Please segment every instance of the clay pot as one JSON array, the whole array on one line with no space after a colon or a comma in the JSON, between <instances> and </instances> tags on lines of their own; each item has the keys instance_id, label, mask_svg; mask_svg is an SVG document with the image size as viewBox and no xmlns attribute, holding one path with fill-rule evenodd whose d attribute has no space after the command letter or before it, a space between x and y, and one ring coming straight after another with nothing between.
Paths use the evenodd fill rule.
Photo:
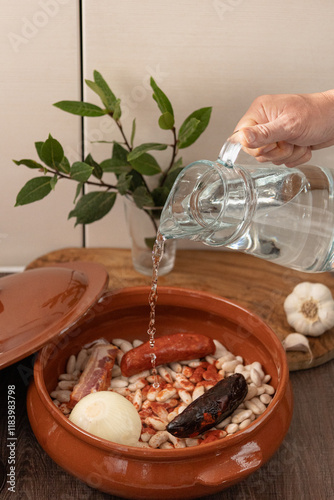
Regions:
<instances>
[{"instance_id":1,"label":"clay pot","mask_svg":"<svg viewBox=\"0 0 334 500\"><path fill-rule=\"evenodd\" d=\"M34 380L29 389L27 403L30 422L37 439L48 455L63 468L92 487L117 496L132 499L162 499L195 498L215 493L241 481L264 464L280 446L288 429L292 415L292 396L285 353L276 335L260 318L234 303L219 297L196 291L173 288L160 288L157 309L157 335L169 334L184 331L205 334L219 340L232 352L243 357L246 364L258 360L272 377L271 383L276 389L275 396L265 412L246 429L215 442L191 448L169 450L143 449L115 444L95 437L81 430L69 421L54 405L48 394L55 388L59 374L64 373L67 360L71 354L77 354L84 344L100 337L110 340L117 337L131 340L138 338L146 341L149 311L148 304L148 288L126 288L115 293L106 292L103 297L74 327L51 342L42 349L35 364Z\"/></svg>"}]
</instances>

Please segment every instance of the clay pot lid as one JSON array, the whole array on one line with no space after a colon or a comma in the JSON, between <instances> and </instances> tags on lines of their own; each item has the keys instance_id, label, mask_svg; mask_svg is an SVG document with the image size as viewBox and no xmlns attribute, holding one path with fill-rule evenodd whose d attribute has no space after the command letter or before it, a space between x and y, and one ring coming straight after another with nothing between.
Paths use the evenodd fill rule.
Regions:
<instances>
[{"instance_id":1,"label":"clay pot lid","mask_svg":"<svg viewBox=\"0 0 334 500\"><path fill-rule=\"evenodd\" d=\"M5 367L31 354L68 329L82 317L91 306L95 304L105 290L108 283L108 272L102 265L89 262L69 262L25 271L21 273L8 276L0 279L0 370Z\"/></svg>"}]
</instances>

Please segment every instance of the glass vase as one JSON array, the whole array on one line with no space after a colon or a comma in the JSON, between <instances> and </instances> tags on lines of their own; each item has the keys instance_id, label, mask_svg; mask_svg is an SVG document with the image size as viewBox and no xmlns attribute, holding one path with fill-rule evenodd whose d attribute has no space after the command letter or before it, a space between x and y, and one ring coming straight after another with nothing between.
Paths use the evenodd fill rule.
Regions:
<instances>
[{"instance_id":1,"label":"glass vase","mask_svg":"<svg viewBox=\"0 0 334 500\"><path fill-rule=\"evenodd\" d=\"M131 241L132 262L135 269L140 273L148 276L152 276L152 252L157 233L159 227L160 217L162 211L162 207L144 207L141 209L138 208L131 198L125 196L124 199L125 214ZM176 249L176 240L170 239L165 242L164 252L159 269L159 277L168 273L174 268Z\"/></svg>"}]
</instances>

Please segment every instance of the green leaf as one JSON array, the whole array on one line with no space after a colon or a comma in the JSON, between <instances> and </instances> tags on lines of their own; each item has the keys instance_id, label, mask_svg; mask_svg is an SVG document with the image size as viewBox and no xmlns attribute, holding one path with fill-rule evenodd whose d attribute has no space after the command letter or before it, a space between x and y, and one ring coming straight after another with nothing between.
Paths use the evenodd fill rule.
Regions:
<instances>
[{"instance_id":1,"label":"green leaf","mask_svg":"<svg viewBox=\"0 0 334 500\"><path fill-rule=\"evenodd\" d=\"M168 112L164 112L160 117L158 121L160 128L166 130L172 129L174 125L174 117Z\"/></svg>"},{"instance_id":2,"label":"green leaf","mask_svg":"<svg viewBox=\"0 0 334 500\"><path fill-rule=\"evenodd\" d=\"M70 172L70 164L67 158L64 156L62 160L58 165L58 170L64 173L69 174Z\"/></svg>"},{"instance_id":3,"label":"green leaf","mask_svg":"<svg viewBox=\"0 0 334 500\"><path fill-rule=\"evenodd\" d=\"M121 100L119 99L117 99L115 103L113 114L114 115L112 115L115 121L118 121L120 118L122 113L121 112L121 105L120 107Z\"/></svg>"},{"instance_id":4,"label":"green leaf","mask_svg":"<svg viewBox=\"0 0 334 500\"><path fill-rule=\"evenodd\" d=\"M43 169L44 167L39 163L33 160L25 159L24 159L17 161L18 160L13 160L13 162L17 165L24 165L28 167L29 168L35 169L35 168L39 169Z\"/></svg>"},{"instance_id":5,"label":"green leaf","mask_svg":"<svg viewBox=\"0 0 334 500\"><path fill-rule=\"evenodd\" d=\"M122 173L121 173L118 179L117 186L117 188L120 194L123 195L127 194L129 190L132 180L132 176L127 174L128 173L124 172Z\"/></svg>"},{"instance_id":6,"label":"green leaf","mask_svg":"<svg viewBox=\"0 0 334 500\"><path fill-rule=\"evenodd\" d=\"M104 160L100 165L104 173L105 172L111 172L117 174L125 173L129 173L131 171L131 167L126 161L116 158L109 158L111 159Z\"/></svg>"},{"instance_id":7,"label":"green leaf","mask_svg":"<svg viewBox=\"0 0 334 500\"><path fill-rule=\"evenodd\" d=\"M105 81L100 73L94 70L94 82L86 79L85 82L89 88L91 88L100 98L102 102L109 112L113 112L116 99L115 95L112 92L108 85Z\"/></svg>"},{"instance_id":8,"label":"green leaf","mask_svg":"<svg viewBox=\"0 0 334 500\"><path fill-rule=\"evenodd\" d=\"M80 182L77 185L74 201L73 199L73 203L75 203L77 199L82 192L82 189L84 184Z\"/></svg>"},{"instance_id":9,"label":"green leaf","mask_svg":"<svg viewBox=\"0 0 334 500\"><path fill-rule=\"evenodd\" d=\"M128 151L122 146L119 143L115 142L113 146L112 156L113 160L115 158L122 160L126 161L125 162L124 164L128 164L127 159Z\"/></svg>"},{"instance_id":10,"label":"green leaf","mask_svg":"<svg viewBox=\"0 0 334 500\"><path fill-rule=\"evenodd\" d=\"M58 176L56 175L51 179L50 183L52 190L55 190L55 186L56 186L58 180Z\"/></svg>"},{"instance_id":11,"label":"green leaf","mask_svg":"<svg viewBox=\"0 0 334 500\"><path fill-rule=\"evenodd\" d=\"M178 148L187 147L183 145L186 144L188 140L195 132L197 128L201 121L193 117L191 118L186 120L181 127L179 131L178 138L179 143Z\"/></svg>"},{"instance_id":12,"label":"green leaf","mask_svg":"<svg viewBox=\"0 0 334 500\"><path fill-rule=\"evenodd\" d=\"M167 199L170 190L164 185L165 186L155 188L152 192L152 196L156 207L163 207Z\"/></svg>"},{"instance_id":13,"label":"green leaf","mask_svg":"<svg viewBox=\"0 0 334 500\"><path fill-rule=\"evenodd\" d=\"M62 161L64 156L64 152L62 147L60 143L49 134L48 139L44 143L41 149L41 156L45 164L52 168L57 170L59 165Z\"/></svg>"},{"instance_id":14,"label":"green leaf","mask_svg":"<svg viewBox=\"0 0 334 500\"><path fill-rule=\"evenodd\" d=\"M133 193L133 199L137 207L141 209L146 206L154 206L154 201L152 197L145 186L141 186L137 188L136 188L134 192Z\"/></svg>"},{"instance_id":15,"label":"green leaf","mask_svg":"<svg viewBox=\"0 0 334 500\"><path fill-rule=\"evenodd\" d=\"M89 224L98 220L104 217L112 208L115 202L116 198L116 192L96 191L98 192L91 192L82 196L77 203L74 209L69 213L69 218L76 217L75 225L80 224Z\"/></svg>"},{"instance_id":16,"label":"green leaf","mask_svg":"<svg viewBox=\"0 0 334 500\"><path fill-rule=\"evenodd\" d=\"M54 104L54 106L62 110L70 113L81 116L93 117L102 116L108 113L108 111L101 108L93 104L79 101L61 101Z\"/></svg>"},{"instance_id":17,"label":"green leaf","mask_svg":"<svg viewBox=\"0 0 334 500\"><path fill-rule=\"evenodd\" d=\"M195 142L198 138L204 131L208 125L212 111L212 107L205 107L207 108L202 108L195 111L190 115L186 119L181 126L179 130L179 137L178 135L179 142L178 147L180 149L188 147ZM196 126L191 134L184 134L184 130L187 129L189 130L189 122L195 123L192 119L199 120L200 123Z\"/></svg>"},{"instance_id":18,"label":"green leaf","mask_svg":"<svg viewBox=\"0 0 334 500\"><path fill-rule=\"evenodd\" d=\"M156 101L161 112L163 114L167 112L174 117L174 114L172 106L169 100L162 90L160 89L153 78L151 76L150 80L150 84L154 92L153 95L153 99Z\"/></svg>"},{"instance_id":19,"label":"green leaf","mask_svg":"<svg viewBox=\"0 0 334 500\"><path fill-rule=\"evenodd\" d=\"M134 140L136 129L136 120L134 117L132 124L132 129L130 143L131 147L133 147Z\"/></svg>"},{"instance_id":20,"label":"green leaf","mask_svg":"<svg viewBox=\"0 0 334 500\"><path fill-rule=\"evenodd\" d=\"M145 143L135 148L128 154L127 158L129 162L130 162L150 150L164 150L167 148L167 144L157 143Z\"/></svg>"},{"instance_id":21,"label":"green leaf","mask_svg":"<svg viewBox=\"0 0 334 500\"><path fill-rule=\"evenodd\" d=\"M143 175L147 175L149 176L157 174L161 172L161 169L158 163L155 158L151 155L147 153L143 153L142 155L135 159L131 161L131 164L134 169L138 172Z\"/></svg>"},{"instance_id":22,"label":"green leaf","mask_svg":"<svg viewBox=\"0 0 334 500\"><path fill-rule=\"evenodd\" d=\"M88 154L85 159L85 163L86 163L92 167L93 167L93 174L96 178L101 179L103 175L103 171L100 165L95 161L91 155L92 154Z\"/></svg>"},{"instance_id":23,"label":"green leaf","mask_svg":"<svg viewBox=\"0 0 334 500\"><path fill-rule=\"evenodd\" d=\"M40 177L36 177L28 181L23 187L18 194L16 200L15 206L25 205L42 199L49 194L52 189L51 182L53 178L49 176L44 176Z\"/></svg>"},{"instance_id":24,"label":"green leaf","mask_svg":"<svg viewBox=\"0 0 334 500\"><path fill-rule=\"evenodd\" d=\"M135 170L131 170L129 174L130 177L131 175L131 183L129 189L129 191L134 192L138 187L145 186L146 189L146 185L144 180L141 174L140 174Z\"/></svg>"},{"instance_id":25,"label":"green leaf","mask_svg":"<svg viewBox=\"0 0 334 500\"><path fill-rule=\"evenodd\" d=\"M70 177L75 180L79 182L86 182L89 178L91 175L93 171L93 167L84 162L82 162L78 161L78 162L73 163L70 173Z\"/></svg>"},{"instance_id":26,"label":"green leaf","mask_svg":"<svg viewBox=\"0 0 334 500\"><path fill-rule=\"evenodd\" d=\"M42 141L37 141L39 142L35 142L35 147L38 155L41 160L43 161L43 158L41 156L41 152L44 142Z\"/></svg>"}]
</instances>

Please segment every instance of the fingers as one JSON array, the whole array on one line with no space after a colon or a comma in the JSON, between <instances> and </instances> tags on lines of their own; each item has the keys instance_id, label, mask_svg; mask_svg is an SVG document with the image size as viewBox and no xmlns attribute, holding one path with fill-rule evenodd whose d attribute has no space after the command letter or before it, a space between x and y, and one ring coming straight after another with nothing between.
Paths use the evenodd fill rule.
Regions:
<instances>
[{"instance_id":1,"label":"fingers","mask_svg":"<svg viewBox=\"0 0 334 500\"><path fill-rule=\"evenodd\" d=\"M312 156L312 152L310 147L298 146L287 143L283 141L277 142L277 147L273 149L265 154L259 155L256 159L261 163L270 161L272 163L276 165L284 164L289 167L294 167L300 165L309 161Z\"/></svg>"}]
</instances>

